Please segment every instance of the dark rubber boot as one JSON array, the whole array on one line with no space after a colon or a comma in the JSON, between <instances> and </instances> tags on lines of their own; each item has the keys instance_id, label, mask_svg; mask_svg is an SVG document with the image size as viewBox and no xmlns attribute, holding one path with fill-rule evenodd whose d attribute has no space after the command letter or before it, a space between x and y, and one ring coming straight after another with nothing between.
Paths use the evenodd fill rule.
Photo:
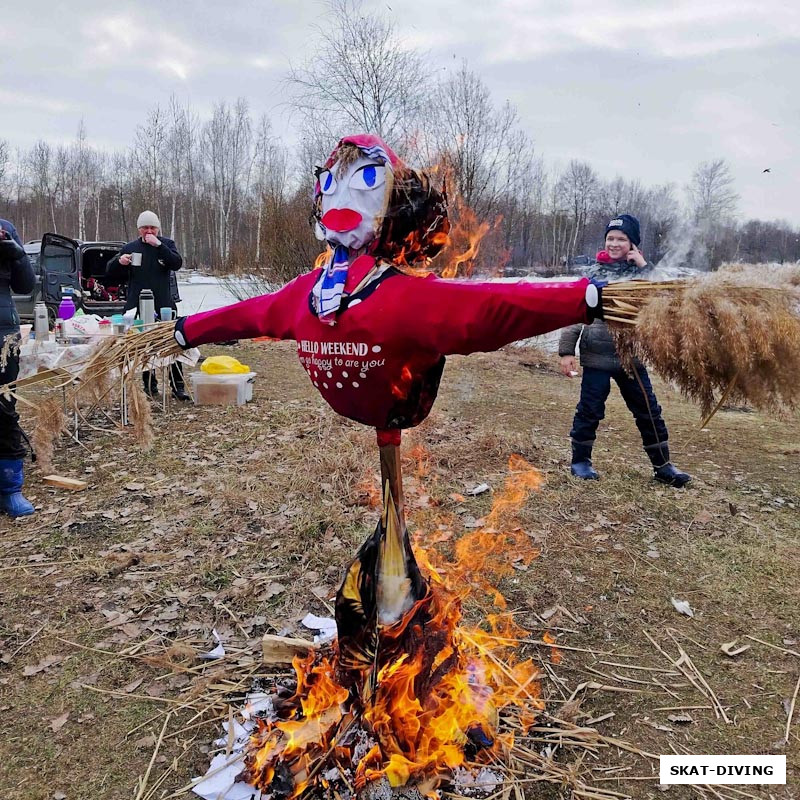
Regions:
<instances>
[{"instance_id":1,"label":"dark rubber boot","mask_svg":"<svg viewBox=\"0 0 800 800\"><path fill-rule=\"evenodd\" d=\"M592 447L587 445L577 444L573 443L572 448L572 455L571 474L576 477L586 480L595 480L599 479L599 475L592 465L591 460Z\"/></svg>"},{"instance_id":2,"label":"dark rubber boot","mask_svg":"<svg viewBox=\"0 0 800 800\"><path fill-rule=\"evenodd\" d=\"M671 463L669 449L667 444L663 443L659 447L648 449L646 451L653 465L654 471L654 479L666 485L678 488L682 487L689 483L692 479L690 475L679 470Z\"/></svg>"},{"instance_id":3,"label":"dark rubber boot","mask_svg":"<svg viewBox=\"0 0 800 800\"><path fill-rule=\"evenodd\" d=\"M154 371L146 370L142 372L143 385L145 393L152 398L159 398L159 390L157 378Z\"/></svg>"},{"instance_id":4,"label":"dark rubber boot","mask_svg":"<svg viewBox=\"0 0 800 800\"><path fill-rule=\"evenodd\" d=\"M33 506L24 496L21 491L24 479L23 464L22 459L0 459L0 510L12 517L19 517L33 514L35 510Z\"/></svg>"},{"instance_id":5,"label":"dark rubber boot","mask_svg":"<svg viewBox=\"0 0 800 800\"><path fill-rule=\"evenodd\" d=\"M170 381L173 397L178 400L184 402L192 401L192 397L186 392L184 378L182 368L179 363L175 363L170 366Z\"/></svg>"},{"instance_id":6,"label":"dark rubber boot","mask_svg":"<svg viewBox=\"0 0 800 800\"><path fill-rule=\"evenodd\" d=\"M689 483L692 479L690 475L677 469L671 462L655 469L654 474L654 479L669 486L679 488L684 486Z\"/></svg>"}]
</instances>

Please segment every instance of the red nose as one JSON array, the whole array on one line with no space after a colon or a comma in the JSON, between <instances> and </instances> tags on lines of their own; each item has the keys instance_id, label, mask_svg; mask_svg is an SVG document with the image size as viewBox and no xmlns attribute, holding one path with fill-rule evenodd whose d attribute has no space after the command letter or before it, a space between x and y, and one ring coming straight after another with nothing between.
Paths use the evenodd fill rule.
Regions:
<instances>
[{"instance_id":1,"label":"red nose","mask_svg":"<svg viewBox=\"0 0 800 800\"><path fill-rule=\"evenodd\" d=\"M362 220L362 215L354 210L345 208L343 209L331 209L324 214L321 219L321 223L326 228L338 232L345 232L353 230L358 227Z\"/></svg>"}]
</instances>

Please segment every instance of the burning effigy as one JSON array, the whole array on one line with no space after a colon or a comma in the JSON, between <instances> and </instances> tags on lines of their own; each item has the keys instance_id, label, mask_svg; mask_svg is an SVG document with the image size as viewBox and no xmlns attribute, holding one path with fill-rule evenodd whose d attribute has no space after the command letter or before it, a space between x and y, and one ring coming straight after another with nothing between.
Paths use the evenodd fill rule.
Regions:
<instances>
[{"instance_id":1,"label":"burning effigy","mask_svg":"<svg viewBox=\"0 0 800 800\"><path fill-rule=\"evenodd\" d=\"M485 660L477 660L459 630L460 607L455 594L422 574L413 552L405 520L399 449L402 432L427 418L437 394L447 354L494 350L507 343L592 318L600 310L598 286L588 280L528 285L446 280L419 272L447 243L449 227L445 194L434 187L428 175L408 167L378 137L363 135L343 138L317 173L313 216L318 235L329 244L320 266L273 293L177 321L174 336L183 348L220 340L265 336L296 340L298 358L316 389L337 413L377 429L384 506L379 523L347 570L336 600L337 645L331 659L296 662L297 688L275 720L262 722L253 736L242 777L273 797L296 797L331 780L326 767L352 763L353 790L359 793L381 778L393 787L411 785L424 795L451 779L454 769L481 756L488 764L504 743L497 724L500 708L509 702L508 681ZM531 683L530 674L512 682L517 688Z\"/></svg>"}]
</instances>

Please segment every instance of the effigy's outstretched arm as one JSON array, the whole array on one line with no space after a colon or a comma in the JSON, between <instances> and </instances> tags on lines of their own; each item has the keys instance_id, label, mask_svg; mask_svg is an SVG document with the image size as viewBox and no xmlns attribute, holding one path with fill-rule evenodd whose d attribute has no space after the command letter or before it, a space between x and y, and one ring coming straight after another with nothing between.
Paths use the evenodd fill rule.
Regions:
<instances>
[{"instance_id":1,"label":"effigy's outstretched arm","mask_svg":"<svg viewBox=\"0 0 800 800\"><path fill-rule=\"evenodd\" d=\"M179 318L175 325L175 338L182 347L192 347L209 343L234 339L245 339L266 336L278 339L294 339L293 326L299 303L303 303L308 291L303 280L306 276L300 276L275 292L255 297L224 307Z\"/></svg>"},{"instance_id":2,"label":"effigy's outstretched arm","mask_svg":"<svg viewBox=\"0 0 800 800\"><path fill-rule=\"evenodd\" d=\"M494 351L511 342L539 335L577 323L587 323L602 315L602 284L585 279L569 281L535 283L522 281L510 283L493 282L455 281L424 278L413 298L413 320L419 332L419 338L444 355Z\"/></svg>"}]
</instances>

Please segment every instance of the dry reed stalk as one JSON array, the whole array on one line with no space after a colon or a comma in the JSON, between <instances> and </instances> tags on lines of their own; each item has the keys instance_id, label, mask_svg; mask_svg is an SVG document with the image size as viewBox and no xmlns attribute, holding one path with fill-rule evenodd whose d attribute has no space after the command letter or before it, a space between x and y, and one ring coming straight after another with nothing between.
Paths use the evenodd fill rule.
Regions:
<instances>
[{"instance_id":1,"label":"dry reed stalk","mask_svg":"<svg viewBox=\"0 0 800 800\"><path fill-rule=\"evenodd\" d=\"M12 333L5 336L2 341L2 345L0 348L0 369L5 369L7 365L9 357L15 355L19 355L19 351L21 339L20 334L16 333Z\"/></svg>"},{"instance_id":2,"label":"dry reed stalk","mask_svg":"<svg viewBox=\"0 0 800 800\"><path fill-rule=\"evenodd\" d=\"M603 307L623 362L630 367L637 358L648 363L662 378L675 383L688 398L699 402L706 416L713 409L718 395L725 394L732 401L745 402L761 410L776 411L796 407L800 398L800 383L795 379L800 370L800 264L778 268L731 265L692 281L661 283L630 281L608 285L603 292Z\"/></svg>"},{"instance_id":3,"label":"dry reed stalk","mask_svg":"<svg viewBox=\"0 0 800 800\"><path fill-rule=\"evenodd\" d=\"M36 406L34 428L31 438L32 447L36 453L39 468L45 476L53 471L53 457L55 441L60 434L66 431L67 425L62 398L57 395L53 394L46 397Z\"/></svg>"},{"instance_id":4,"label":"dry reed stalk","mask_svg":"<svg viewBox=\"0 0 800 800\"><path fill-rule=\"evenodd\" d=\"M128 414L133 426L134 438L144 450L148 450L153 446L154 438L152 426L152 414L150 404L139 381L135 380L130 382L127 388L128 394Z\"/></svg>"}]
</instances>

